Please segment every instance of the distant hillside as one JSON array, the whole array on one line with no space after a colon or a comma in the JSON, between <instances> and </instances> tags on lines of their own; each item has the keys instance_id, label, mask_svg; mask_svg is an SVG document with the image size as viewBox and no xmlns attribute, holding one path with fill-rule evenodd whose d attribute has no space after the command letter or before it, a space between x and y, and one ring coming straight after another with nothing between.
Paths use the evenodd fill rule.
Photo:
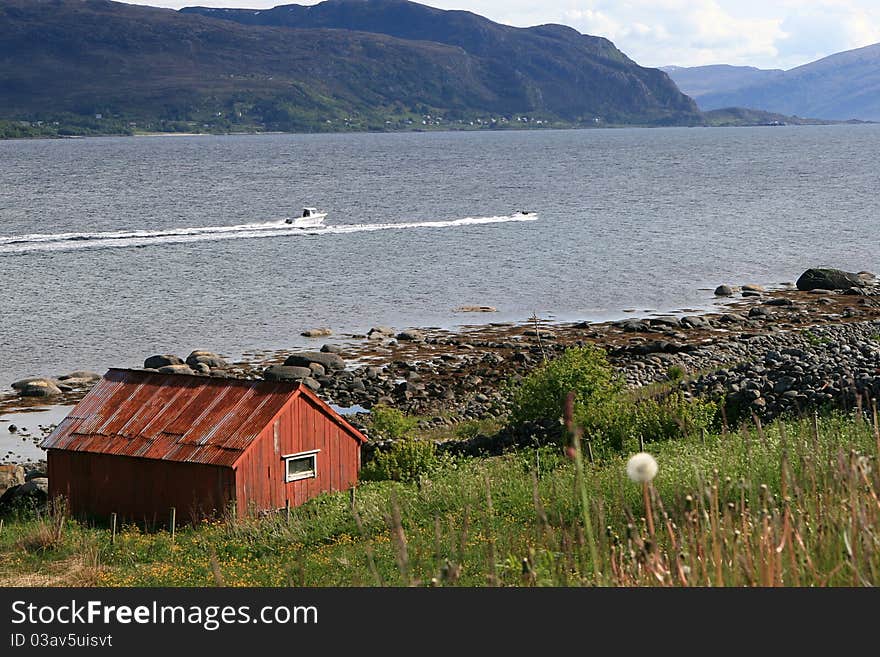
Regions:
<instances>
[{"instance_id":1,"label":"distant hillside","mask_svg":"<svg viewBox=\"0 0 880 657\"><path fill-rule=\"evenodd\" d=\"M761 110L756 110L734 107L736 108L725 108L707 111L703 113L707 125L714 127L772 126L801 125L823 125L845 122L830 120L805 118L774 113Z\"/></svg>"},{"instance_id":2,"label":"distant hillside","mask_svg":"<svg viewBox=\"0 0 880 657\"><path fill-rule=\"evenodd\" d=\"M880 43L871 46L836 54L787 71L766 81L749 84L738 89L705 94L699 97L699 104L704 110L735 106L747 107L792 115L842 120L853 119L880 121Z\"/></svg>"},{"instance_id":3,"label":"distant hillside","mask_svg":"<svg viewBox=\"0 0 880 657\"><path fill-rule=\"evenodd\" d=\"M753 67L724 65L709 65L694 67L665 66L660 69L669 75L682 92L693 98L702 109L716 109L707 107L701 102L702 98L708 94L728 92L754 84L758 84L770 81L781 75L784 71L780 69L761 69Z\"/></svg>"},{"instance_id":4,"label":"distant hillside","mask_svg":"<svg viewBox=\"0 0 880 657\"><path fill-rule=\"evenodd\" d=\"M605 39L581 35L572 29L553 25L524 29L503 26L466 12L445 12L413 3L390 0L328 2L309 8L291 6L265 12L251 12L247 21L240 13L190 9L182 12L96 0L0 0L0 119L52 118L63 113L102 121L126 119L137 125L158 121L232 129L253 127L287 130L329 130L352 125L359 129L381 129L419 120L426 113L447 121L523 115L568 123L691 124L701 121L696 105L662 72L638 66ZM278 15L314 17L287 25Z\"/></svg>"}]
</instances>

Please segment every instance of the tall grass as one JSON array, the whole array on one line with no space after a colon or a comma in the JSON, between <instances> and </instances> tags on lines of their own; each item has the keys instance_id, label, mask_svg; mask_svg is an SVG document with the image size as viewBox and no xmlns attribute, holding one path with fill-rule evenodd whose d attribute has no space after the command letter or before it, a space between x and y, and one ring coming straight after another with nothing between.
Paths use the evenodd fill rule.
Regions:
<instances>
[{"instance_id":1,"label":"tall grass","mask_svg":"<svg viewBox=\"0 0 880 657\"><path fill-rule=\"evenodd\" d=\"M67 520L58 540L41 549L27 551L18 541L48 518L9 517L0 539L0 582L35 573L56 572L87 545L97 545L95 582L105 585L230 585L597 586L866 586L880 582L880 468L877 461L880 436L875 425L856 416L838 416L745 427L738 431L691 437L649 445L660 471L648 487L647 506L642 485L626 478L627 453L591 463L551 446L487 459L457 459L413 482L377 481L360 485L353 504L347 492L321 496L285 515L211 521L179 529L174 542L166 532L145 533L134 525L124 526L111 546L107 530ZM647 520L650 507L653 531Z\"/></svg>"}]
</instances>

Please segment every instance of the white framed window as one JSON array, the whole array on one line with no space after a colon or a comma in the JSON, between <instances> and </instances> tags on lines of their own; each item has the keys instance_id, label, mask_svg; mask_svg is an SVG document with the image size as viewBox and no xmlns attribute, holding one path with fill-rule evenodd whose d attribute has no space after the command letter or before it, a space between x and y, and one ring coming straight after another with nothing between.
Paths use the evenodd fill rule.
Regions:
<instances>
[{"instance_id":1,"label":"white framed window","mask_svg":"<svg viewBox=\"0 0 880 657\"><path fill-rule=\"evenodd\" d=\"M313 450L290 455L286 455L282 457L285 462L285 482L287 483L298 480L317 477L317 455L320 450Z\"/></svg>"}]
</instances>

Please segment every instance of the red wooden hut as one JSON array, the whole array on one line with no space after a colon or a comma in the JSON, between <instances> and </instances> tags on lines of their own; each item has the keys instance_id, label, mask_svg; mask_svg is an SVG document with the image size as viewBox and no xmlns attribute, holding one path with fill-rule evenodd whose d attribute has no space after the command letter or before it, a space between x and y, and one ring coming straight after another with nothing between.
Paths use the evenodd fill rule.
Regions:
<instances>
[{"instance_id":1,"label":"red wooden hut","mask_svg":"<svg viewBox=\"0 0 880 657\"><path fill-rule=\"evenodd\" d=\"M303 384L161 373L147 371L111 369L41 444L48 452L49 496L66 496L73 513L106 516L114 512L127 519L165 519L173 506L179 517L205 517L233 507L240 516L250 511L297 506L322 492L343 490L356 485L360 463L360 446L367 439Z\"/></svg>"}]
</instances>

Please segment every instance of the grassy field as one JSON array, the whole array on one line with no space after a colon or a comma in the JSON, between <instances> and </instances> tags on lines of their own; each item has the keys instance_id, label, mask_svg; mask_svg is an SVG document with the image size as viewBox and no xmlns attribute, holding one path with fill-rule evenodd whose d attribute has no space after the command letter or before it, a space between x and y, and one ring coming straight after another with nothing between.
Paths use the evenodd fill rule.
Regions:
<instances>
[{"instance_id":1,"label":"grassy field","mask_svg":"<svg viewBox=\"0 0 880 657\"><path fill-rule=\"evenodd\" d=\"M863 586L880 582L880 475L876 424L851 416L832 416L648 444L660 471L647 490L651 504L646 508L643 486L627 479L625 455L585 464L580 478L576 462L560 448L548 447L483 459L448 460L416 482L370 481L358 487L353 506L348 493L324 495L293 511L289 520L283 514L245 520L215 521L177 528L174 538L164 529L123 526L111 545L109 529L76 522L61 512L7 516L0 534L0 585L207 586L526 585L725 586Z\"/></svg>"}]
</instances>

